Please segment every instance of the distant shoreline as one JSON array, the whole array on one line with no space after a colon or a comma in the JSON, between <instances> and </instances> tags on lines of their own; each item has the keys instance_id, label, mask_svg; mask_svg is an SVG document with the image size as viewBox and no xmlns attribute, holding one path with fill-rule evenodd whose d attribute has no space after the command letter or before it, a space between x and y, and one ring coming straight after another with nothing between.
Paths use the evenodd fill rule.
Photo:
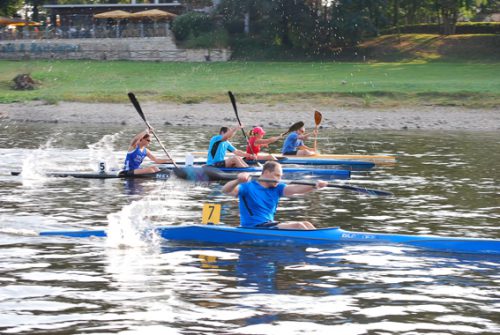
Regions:
<instances>
[{"instance_id":1,"label":"distant shoreline","mask_svg":"<svg viewBox=\"0 0 500 335\"><path fill-rule=\"evenodd\" d=\"M469 109L457 107L439 107L425 106L386 108L340 108L320 105L314 106L309 103L273 104L238 104L240 118L245 126L259 125L269 128L285 129L293 123L300 120L304 121L309 128L314 126L313 112L317 110L323 114L322 127L335 129L410 130L437 130L496 131L500 130L500 111L488 109ZM16 103L0 105L0 120L32 122L91 124L134 124L142 123L132 104L62 102L52 105L38 101L36 102ZM237 123L231 105L227 103L222 104L210 103L186 104L145 102L141 104L143 110L151 124L197 127L219 127L223 125L232 126Z\"/></svg>"}]
</instances>

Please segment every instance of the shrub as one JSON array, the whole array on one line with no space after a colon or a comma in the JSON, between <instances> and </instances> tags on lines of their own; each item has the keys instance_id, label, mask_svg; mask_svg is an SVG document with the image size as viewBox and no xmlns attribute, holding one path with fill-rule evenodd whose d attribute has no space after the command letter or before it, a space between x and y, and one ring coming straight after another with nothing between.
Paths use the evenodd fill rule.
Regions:
<instances>
[{"instance_id":1,"label":"shrub","mask_svg":"<svg viewBox=\"0 0 500 335\"><path fill-rule=\"evenodd\" d=\"M214 28L214 23L211 17L207 14L194 12L190 12L179 16L175 19L172 25L172 31L175 37L178 41L182 41L186 40L190 36L196 37L203 33L211 32Z\"/></svg>"},{"instance_id":2,"label":"shrub","mask_svg":"<svg viewBox=\"0 0 500 335\"><path fill-rule=\"evenodd\" d=\"M455 34L500 34L500 22L458 22L456 28ZM408 34L439 34L441 31L441 26L438 24L428 23L430 24L422 24L399 26L399 33ZM393 27L381 31L382 34L394 34L398 32L397 27Z\"/></svg>"}]
</instances>

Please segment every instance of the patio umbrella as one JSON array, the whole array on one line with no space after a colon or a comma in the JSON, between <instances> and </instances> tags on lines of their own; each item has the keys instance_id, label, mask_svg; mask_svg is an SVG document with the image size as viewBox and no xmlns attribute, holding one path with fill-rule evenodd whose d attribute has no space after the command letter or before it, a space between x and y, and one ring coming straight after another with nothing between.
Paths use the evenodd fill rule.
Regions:
<instances>
[{"instance_id":1,"label":"patio umbrella","mask_svg":"<svg viewBox=\"0 0 500 335\"><path fill-rule=\"evenodd\" d=\"M10 26L40 26L41 24L37 22L29 21L19 21L21 22L17 22L8 24Z\"/></svg>"},{"instance_id":2,"label":"patio umbrella","mask_svg":"<svg viewBox=\"0 0 500 335\"><path fill-rule=\"evenodd\" d=\"M140 19L147 18L153 20L158 20L162 19L173 18L177 16L178 15L169 12L157 9L153 9L151 10L147 10L139 12L133 13L131 14L131 18Z\"/></svg>"},{"instance_id":3,"label":"patio umbrella","mask_svg":"<svg viewBox=\"0 0 500 335\"><path fill-rule=\"evenodd\" d=\"M120 20L130 18L131 14L131 13L125 11L119 10L112 10L114 11L110 11L97 14L94 15L94 18L99 19L112 19L117 21L116 38L117 36L118 39L119 35Z\"/></svg>"},{"instance_id":4,"label":"patio umbrella","mask_svg":"<svg viewBox=\"0 0 500 335\"><path fill-rule=\"evenodd\" d=\"M149 19L153 21L154 23L154 28L156 32L156 25L158 20L175 18L177 15L169 12L157 9L150 9L152 10L147 10L139 12L134 13L130 14L132 19L137 19L141 20L141 36L143 36L143 28L142 19Z\"/></svg>"},{"instance_id":5,"label":"patio umbrella","mask_svg":"<svg viewBox=\"0 0 500 335\"><path fill-rule=\"evenodd\" d=\"M131 13L121 10L112 10L114 11L110 11L97 14L94 15L94 18L101 19L109 19L120 20L130 18L131 14Z\"/></svg>"},{"instance_id":6,"label":"patio umbrella","mask_svg":"<svg viewBox=\"0 0 500 335\"><path fill-rule=\"evenodd\" d=\"M22 22L24 22L24 20L20 19L9 18L5 17L0 17L0 25L7 25L16 24Z\"/></svg>"}]
</instances>

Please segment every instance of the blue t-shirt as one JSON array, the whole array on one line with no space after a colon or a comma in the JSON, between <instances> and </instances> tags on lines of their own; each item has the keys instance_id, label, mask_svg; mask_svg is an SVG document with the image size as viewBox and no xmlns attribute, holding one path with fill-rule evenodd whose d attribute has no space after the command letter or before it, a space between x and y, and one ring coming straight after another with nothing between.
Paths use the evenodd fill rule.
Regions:
<instances>
[{"instance_id":1,"label":"blue t-shirt","mask_svg":"<svg viewBox=\"0 0 500 335\"><path fill-rule=\"evenodd\" d=\"M224 162L226 151L234 152L237 149L228 141L222 141L224 135L216 135L211 138L208 150L207 165L212 165L223 160Z\"/></svg>"},{"instance_id":2,"label":"blue t-shirt","mask_svg":"<svg viewBox=\"0 0 500 335\"><path fill-rule=\"evenodd\" d=\"M304 144L302 140L298 139L298 135L299 136L296 132L292 132L285 140L282 149L282 154L289 152L293 152L298 150L298 147L303 146Z\"/></svg>"},{"instance_id":3,"label":"blue t-shirt","mask_svg":"<svg viewBox=\"0 0 500 335\"><path fill-rule=\"evenodd\" d=\"M274 221L274 216L280 199L283 195L286 184L280 182L276 187L266 188L264 187L254 180L250 182L241 184L239 186L238 192L240 216L240 225L243 227L254 227L259 224Z\"/></svg>"},{"instance_id":4,"label":"blue t-shirt","mask_svg":"<svg viewBox=\"0 0 500 335\"><path fill-rule=\"evenodd\" d=\"M142 152L138 144L136 148L134 151L130 152L127 153L126 158L124 164L124 169L125 171L129 171L134 170L139 168L142 162L147 155L147 150L145 147Z\"/></svg>"}]
</instances>

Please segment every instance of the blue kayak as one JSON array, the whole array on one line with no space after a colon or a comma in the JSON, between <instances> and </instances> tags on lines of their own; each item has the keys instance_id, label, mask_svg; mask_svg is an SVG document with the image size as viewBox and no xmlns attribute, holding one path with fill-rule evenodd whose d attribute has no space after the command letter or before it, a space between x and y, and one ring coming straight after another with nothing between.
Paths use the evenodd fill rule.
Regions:
<instances>
[{"instance_id":1,"label":"blue kayak","mask_svg":"<svg viewBox=\"0 0 500 335\"><path fill-rule=\"evenodd\" d=\"M283 157L277 161L283 165L292 165L315 166L335 166L344 169L359 171L364 171L372 169L375 165L375 163L367 161L353 160L326 159L318 159L314 158L308 159L305 157L299 158L295 158ZM267 161L263 160L252 161L244 160L250 165L254 165L258 163L264 164ZM193 162L196 165L202 165L206 164L206 160L197 160ZM177 162L178 164L182 164L182 162Z\"/></svg>"},{"instance_id":2,"label":"blue kayak","mask_svg":"<svg viewBox=\"0 0 500 335\"><path fill-rule=\"evenodd\" d=\"M500 255L500 239L466 238L434 236L426 235L411 235L353 232L335 228L326 228L314 230L297 230L245 228L222 225L182 225L180 226L166 226L156 228L156 233L166 240L181 242L190 242L210 244L235 244L257 246L317 246L363 244L380 245L395 244L406 245L433 251L460 253L474 253ZM53 231L41 232L40 236L90 237L92 236L105 237L107 233L103 230L85 230L83 231Z\"/></svg>"},{"instance_id":3,"label":"blue kayak","mask_svg":"<svg viewBox=\"0 0 500 335\"><path fill-rule=\"evenodd\" d=\"M160 165L164 168L172 169L175 175L180 178L184 179L200 181L209 180L209 181L226 180L232 180L237 178L237 173L246 172L254 174L259 174L262 170L262 168L253 166L245 168L218 168L210 166L179 166L175 169L172 165L168 164L166 165ZM284 176L290 179L297 175L301 177L307 176L324 177L330 179L338 179L343 180L350 179L351 174L350 170L321 169L311 168L299 168L283 167L283 172Z\"/></svg>"}]
</instances>

